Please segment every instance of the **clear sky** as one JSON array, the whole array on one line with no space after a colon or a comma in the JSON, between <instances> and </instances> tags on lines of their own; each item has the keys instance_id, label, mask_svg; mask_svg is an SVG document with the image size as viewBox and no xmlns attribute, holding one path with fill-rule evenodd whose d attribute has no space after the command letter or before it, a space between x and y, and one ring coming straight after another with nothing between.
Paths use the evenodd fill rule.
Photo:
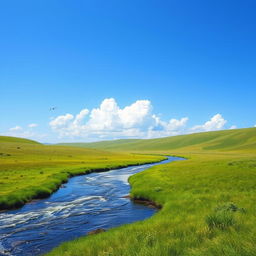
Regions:
<instances>
[{"instance_id":1,"label":"clear sky","mask_svg":"<svg viewBox=\"0 0 256 256\"><path fill-rule=\"evenodd\" d=\"M0 134L27 137L45 142L68 141L92 141L102 139L139 137L148 138L200 131L235 128L251 127L256 124L256 0L250 0L192 0L139 0L133 1L107 0L22 0L0 1Z\"/></svg>"}]
</instances>

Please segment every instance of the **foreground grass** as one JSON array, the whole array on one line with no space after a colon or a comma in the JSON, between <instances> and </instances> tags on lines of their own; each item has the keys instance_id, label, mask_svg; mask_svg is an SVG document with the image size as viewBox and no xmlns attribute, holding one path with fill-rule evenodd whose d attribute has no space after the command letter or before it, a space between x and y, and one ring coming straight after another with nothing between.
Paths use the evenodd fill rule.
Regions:
<instances>
[{"instance_id":1,"label":"foreground grass","mask_svg":"<svg viewBox=\"0 0 256 256\"><path fill-rule=\"evenodd\" d=\"M8 137L0 137L0 210L13 208L21 206L32 199L39 198L43 198L48 196L57 189L62 183L67 181L69 177L80 174L88 173L94 171L101 171L128 166L158 161L165 159L162 156L125 154L116 153L112 153L100 150L54 146L46 146L33 141L23 139Z\"/></svg>"},{"instance_id":2,"label":"foreground grass","mask_svg":"<svg viewBox=\"0 0 256 256\"><path fill-rule=\"evenodd\" d=\"M153 140L104 142L90 145L93 147L129 150L140 152L155 152L165 154L174 154L186 157L187 161L180 161L154 167L131 177L129 181L132 186L131 195L135 198L152 200L164 207L159 212L149 219L112 229L104 233L83 237L63 244L46 255L51 256L107 256L159 256L163 255L206 256L217 256L221 255L230 256L251 256L256 255L256 150L256 128L227 131L181 136Z\"/></svg>"}]
</instances>

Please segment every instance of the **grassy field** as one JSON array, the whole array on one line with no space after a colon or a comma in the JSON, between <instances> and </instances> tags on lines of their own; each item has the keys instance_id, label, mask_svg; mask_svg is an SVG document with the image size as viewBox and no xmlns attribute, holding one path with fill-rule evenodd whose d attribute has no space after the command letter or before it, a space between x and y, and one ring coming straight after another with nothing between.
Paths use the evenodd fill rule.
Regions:
<instances>
[{"instance_id":1,"label":"grassy field","mask_svg":"<svg viewBox=\"0 0 256 256\"><path fill-rule=\"evenodd\" d=\"M115 228L103 233L80 238L63 244L48 254L48 256L86 256L90 255L133 256L190 255L204 256L212 255L217 256L221 255L232 256L251 256L256 255L256 150L256 128L203 133L151 140L122 141L85 144L90 146L105 149L139 152L153 152L178 155L186 157L187 161L179 161L155 167L133 176L129 180L132 186L131 195L135 198L151 199L164 207L159 212L147 220Z\"/></svg>"},{"instance_id":2,"label":"grassy field","mask_svg":"<svg viewBox=\"0 0 256 256\"><path fill-rule=\"evenodd\" d=\"M124 154L108 152L102 150L79 148L72 147L50 146L43 145L37 142L29 140L17 138L0 136L0 210L13 208L21 206L32 199L47 197L71 176L79 174L86 173L93 171L103 171L113 168L117 168L129 165L139 164L161 160L164 157L148 155L144 156L125 153Z\"/></svg>"}]
</instances>

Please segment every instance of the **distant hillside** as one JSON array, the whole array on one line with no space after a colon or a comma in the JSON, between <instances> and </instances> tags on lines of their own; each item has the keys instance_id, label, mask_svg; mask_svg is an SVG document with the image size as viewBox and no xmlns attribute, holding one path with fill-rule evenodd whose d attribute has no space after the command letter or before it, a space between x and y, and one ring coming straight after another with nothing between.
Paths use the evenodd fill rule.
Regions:
<instances>
[{"instance_id":1,"label":"distant hillside","mask_svg":"<svg viewBox=\"0 0 256 256\"><path fill-rule=\"evenodd\" d=\"M66 143L61 145L81 147L110 150L140 151L148 151L177 150L216 150L220 151L241 150L256 150L256 128L247 128L243 129L227 130L220 131L206 132L184 135L175 136L155 139L120 140L104 141L92 143Z\"/></svg>"},{"instance_id":2,"label":"distant hillside","mask_svg":"<svg viewBox=\"0 0 256 256\"><path fill-rule=\"evenodd\" d=\"M103 148L110 149L118 147L124 147L128 144L133 143L140 142L143 140L139 139L121 139L117 140L101 141L98 142L88 143L60 143L56 145L65 146L70 146L86 148L103 149Z\"/></svg>"},{"instance_id":3,"label":"distant hillside","mask_svg":"<svg viewBox=\"0 0 256 256\"><path fill-rule=\"evenodd\" d=\"M0 143L6 143L10 142L17 143L23 143L36 144L40 144L40 143L33 140L26 139L22 138L14 137L4 136L0 136Z\"/></svg>"}]
</instances>

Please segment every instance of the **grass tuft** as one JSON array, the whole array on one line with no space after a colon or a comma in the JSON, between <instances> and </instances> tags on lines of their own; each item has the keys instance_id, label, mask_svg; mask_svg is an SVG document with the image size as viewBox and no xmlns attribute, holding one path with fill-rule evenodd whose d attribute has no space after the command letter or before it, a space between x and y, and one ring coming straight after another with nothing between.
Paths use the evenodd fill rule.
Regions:
<instances>
[{"instance_id":1,"label":"grass tuft","mask_svg":"<svg viewBox=\"0 0 256 256\"><path fill-rule=\"evenodd\" d=\"M234 217L232 213L228 211L218 211L211 214L206 217L206 222L208 226L210 229L217 228L221 229L222 230L226 229L229 227L234 225L235 223Z\"/></svg>"},{"instance_id":2,"label":"grass tuft","mask_svg":"<svg viewBox=\"0 0 256 256\"><path fill-rule=\"evenodd\" d=\"M235 219L235 214L236 212L240 212L244 213L246 211L242 208L238 208L234 203L230 202L221 205L216 208L215 208L214 212L206 217L206 222L208 226L210 229L217 228L223 230L224 230L231 226L234 226L236 222Z\"/></svg>"}]
</instances>

